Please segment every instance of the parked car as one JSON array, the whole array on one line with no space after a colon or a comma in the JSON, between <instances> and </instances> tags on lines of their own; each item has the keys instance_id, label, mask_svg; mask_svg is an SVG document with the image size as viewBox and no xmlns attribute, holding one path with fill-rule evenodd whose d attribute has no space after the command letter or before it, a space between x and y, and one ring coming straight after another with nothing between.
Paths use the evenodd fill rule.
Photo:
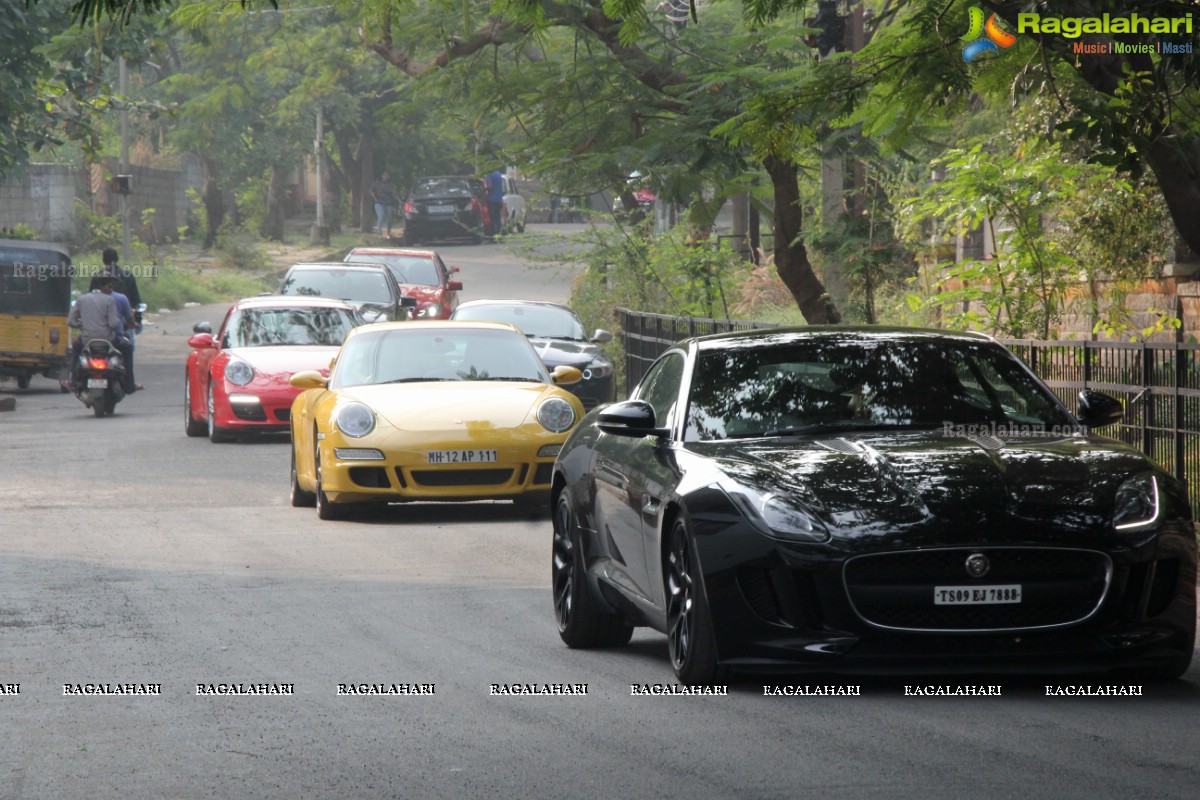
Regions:
<instances>
[{"instance_id":1,"label":"parked car","mask_svg":"<svg viewBox=\"0 0 1200 800\"><path fill-rule=\"evenodd\" d=\"M1151 678L1178 678L1192 662L1196 623L1196 538L1184 487L1135 448L1089 432L1120 420L1123 407L1112 397L1084 390L1074 416L1030 370L1002 346L984 335L901 329L831 327L768 330L702 337L674 345L651 366L628 400L591 412L566 441L553 476L553 590L559 633L568 646L621 645L639 624L666 632L670 660L679 681L690 684L720 681L733 669L964 673L1121 671Z\"/></svg>"},{"instance_id":2,"label":"parked car","mask_svg":"<svg viewBox=\"0 0 1200 800\"><path fill-rule=\"evenodd\" d=\"M416 324L384 324L359 327L347 337L328 379L313 371L292 376L292 385L306 389L293 403L291 422L293 431L291 501L294 506L316 506L320 519L336 519L364 503L422 500L454 501L507 498L532 511L546 507L553 460L568 432L584 413L577 398L557 386L579 380L578 370L559 366L551 376L518 330L503 324L433 321Z\"/></svg>"},{"instance_id":3,"label":"parked car","mask_svg":"<svg viewBox=\"0 0 1200 800\"><path fill-rule=\"evenodd\" d=\"M197 323L188 344L192 349L186 361L183 402L186 436L208 436L213 443L232 440L238 433L288 431L291 404L300 391L289 384L291 374L310 369L328 375L328 365L350 330L364 322L354 307L343 301L312 297L282 297L275 295L241 299L230 307L215 337L209 322Z\"/></svg>"},{"instance_id":4,"label":"parked car","mask_svg":"<svg viewBox=\"0 0 1200 800\"><path fill-rule=\"evenodd\" d=\"M466 238L475 243L481 242L484 228L480 201L472 186L474 178L467 176L439 176L422 178L415 182L404 205L405 226L404 244L410 246L429 240Z\"/></svg>"},{"instance_id":5,"label":"parked car","mask_svg":"<svg viewBox=\"0 0 1200 800\"><path fill-rule=\"evenodd\" d=\"M351 250L344 260L349 263L376 262L385 264L395 278L404 294L416 298L417 304L413 317L417 319L445 319L450 317L459 302L458 293L463 287L461 281L449 279L451 275L459 271L459 267L448 267L436 251L426 249L359 247Z\"/></svg>"},{"instance_id":6,"label":"parked car","mask_svg":"<svg viewBox=\"0 0 1200 800\"><path fill-rule=\"evenodd\" d=\"M283 296L324 297L344 300L353 305L367 322L388 321L409 319L417 305L416 298L405 296L391 271L382 263L359 263L330 262L295 264L287 270L278 292Z\"/></svg>"},{"instance_id":7,"label":"parked car","mask_svg":"<svg viewBox=\"0 0 1200 800\"><path fill-rule=\"evenodd\" d=\"M597 328L589 338L578 316L568 306L540 301L474 300L460 304L451 318L457 320L487 320L509 323L520 329L530 340L539 356L550 370L563 364L581 370L582 380L566 388L579 398L585 409L589 410L600 404L615 400L615 372L613 362L604 353L600 346L612 340L612 333Z\"/></svg>"},{"instance_id":8,"label":"parked car","mask_svg":"<svg viewBox=\"0 0 1200 800\"><path fill-rule=\"evenodd\" d=\"M502 230L506 232L520 233L525 231L527 211L525 198L521 193L514 179L506 175L502 177L505 192L504 201L504 218L502 222Z\"/></svg>"}]
</instances>

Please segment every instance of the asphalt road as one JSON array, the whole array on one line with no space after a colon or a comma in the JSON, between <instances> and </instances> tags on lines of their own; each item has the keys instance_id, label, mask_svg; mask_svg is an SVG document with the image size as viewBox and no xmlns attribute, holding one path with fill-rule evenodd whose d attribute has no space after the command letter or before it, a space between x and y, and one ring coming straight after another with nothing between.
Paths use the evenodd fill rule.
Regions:
<instances>
[{"instance_id":1,"label":"asphalt road","mask_svg":"<svg viewBox=\"0 0 1200 800\"><path fill-rule=\"evenodd\" d=\"M138 343L139 378L148 388L119 405L115 418L98 419L44 379L23 393L7 382L0 395L17 397L17 409L0 418L0 798L729 798L1196 797L1199 761L1191 734L1200 704L1200 666L1176 683L1143 686L1141 697L1047 697L1044 684L1077 685L1074 680L950 679L839 681L817 676L741 680L724 696L631 696L631 685L673 684L662 635L639 631L628 648L604 652L571 652L557 640L550 598L550 523L519 518L507 504L405 505L359 521L327 523L287 504L287 439L220 445L183 437L181 403L183 363L190 326L203 317L217 323L221 310L208 307L159 317ZM463 267L464 299L489 295L565 297L570 274L527 269L497 246L446 248L447 261ZM491 684L587 684L585 696L495 696ZM294 695L198 696L198 684L292 684ZM66 696L64 685L160 684L158 696ZM338 684L433 685L433 695L339 696ZM999 684L1001 696L906 696L906 686ZM860 690L857 696L764 697L763 683Z\"/></svg>"}]
</instances>

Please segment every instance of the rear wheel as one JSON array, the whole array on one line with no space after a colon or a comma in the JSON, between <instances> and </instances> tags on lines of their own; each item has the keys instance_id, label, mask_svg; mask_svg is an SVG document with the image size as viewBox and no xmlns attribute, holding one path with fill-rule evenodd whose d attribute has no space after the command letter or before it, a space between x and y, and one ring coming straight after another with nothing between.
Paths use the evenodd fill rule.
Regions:
<instances>
[{"instance_id":1,"label":"rear wheel","mask_svg":"<svg viewBox=\"0 0 1200 800\"><path fill-rule=\"evenodd\" d=\"M634 630L620 616L603 611L601 601L593 595L587 578L581 542L568 492L564 490L556 503L553 521L552 570L553 599L560 638L571 648L625 645L630 639Z\"/></svg>"},{"instance_id":2,"label":"rear wheel","mask_svg":"<svg viewBox=\"0 0 1200 800\"><path fill-rule=\"evenodd\" d=\"M16 382L19 389L25 389L29 388L31 380L31 376L27 375L21 375L16 377Z\"/></svg>"},{"instance_id":3,"label":"rear wheel","mask_svg":"<svg viewBox=\"0 0 1200 800\"><path fill-rule=\"evenodd\" d=\"M185 428L185 434L189 437L199 437L207 435L207 427L203 421L198 421L193 418L190 388L191 390L190 380L185 370L183 404Z\"/></svg>"},{"instance_id":4,"label":"rear wheel","mask_svg":"<svg viewBox=\"0 0 1200 800\"><path fill-rule=\"evenodd\" d=\"M101 389L89 389L89 396L91 401L90 405L96 417L104 417L106 407L105 400L105 390Z\"/></svg>"},{"instance_id":5,"label":"rear wheel","mask_svg":"<svg viewBox=\"0 0 1200 800\"><path fill-rule=\"evenodd\" d=\"M295 449L293 445L291 452L290 483L290 502L293 507L305 507L310 508L316 505L316 497L315 493L304 490L299 484Z\"/></svg>"},{"instance_id":6,"label":"rear wheel","mask_svg":"<svg viewBox=\"0 0 1200 800\"><path fill-rule=\"evenodd\" d=\"M118 399L114 390L110 389L105 393L104 404L104 412L106 415L110 415L114 414Z\"/></svg>"},{"instance_id":7,"label":"rear wheel","mask_svg":"<svg viewBox=\"0 0 1200 800\"><path fill-rule=\"evenodd\" d=\"M667 607L667 629L669 653L676 676L684 685L697 685L710 684L726 677L728 671L719 666L711 619L705 595L694 541L683 518L674 523L670 537L664 584Z\"/></svg>"},{"instance_id":8,"label":"rear wheel","mask_svg":"<svg viewBox=\"0 0 1200 800\"><path fill-rule=\"evenodd\" d=\"M216 424L215 411L215 406L212 387L210 385L207 396L207 429L208 437L212 443L223 443L233 441L235 436L225 429L221 428Z\"/></svg>"}]
</instances>

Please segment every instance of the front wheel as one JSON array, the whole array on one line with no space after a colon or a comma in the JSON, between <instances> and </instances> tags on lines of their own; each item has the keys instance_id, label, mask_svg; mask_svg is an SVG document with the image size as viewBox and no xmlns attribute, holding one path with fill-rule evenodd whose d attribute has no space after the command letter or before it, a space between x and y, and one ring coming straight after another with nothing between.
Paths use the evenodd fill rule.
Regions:
<instances>
[{"instance_id":1,"label":"front wheel","mask_svg":"<svg viewBox=\"0 0 1200 800\"><path fill-rule=\"evenodd\" d=\"M686 685L702 685L711 684L726 677L727 672L718 662L714 635L694 541L683 518L673 523L664 579L665 596L667 603L667 625L668 647L673 669L680 682Z\"/></svg>"},{"instance_id":2,"label":"front wheel","mask_svg":"<svg viewBox=\"0 0 1200 800\"><path fill-rule=\"evenodd\" d=\"M191 383L186 370L185 372L183 403L185 430L185 435L189 437L199 437L207 435L207 427L204 422L195 420L192 413L191 393L190 395Z\"/></svg>"},{"instance_id":3,"label":"front wheel","mask_svg":"<svg viewBox=\"0 0 1200 800\"><path fill-rule=\"evenodd\" d=\"M310 508L316 505L316 497L315 493L304 490L300 485L298 481L298 476L296 455L294 445L291 451L290 484L290 502L292 507L305 507Z\"/></svg>"},{"instance_id":4,"label":"front wheel","mask_svg":"<svg viewBox=\"0 0 1200 800\"><path fill-rule=\"evenodd\" d=\"M571 648L625 645L630 639L634 630L620 616L603 611L600 599L594 596L588 582L581 542L568 492L564 490L558 499L553 518L552 573L553 600L560 638Z\"/></svg>"},{"instance_id":5,"label":"front wheel","mask_svg":"<svg viewBox=\"0 0 1200 800\"><path fill-rule=\"evenodd\" d=\"M344 509L331 501L323 490L322 479L322 471L319 447L315 455L315 476L316 482L315 493L315 502L318 518L327 521L334 521L343 519L345 515Z\"/></svg>"},{"instance_id":6,"label":"front wheel","mask_svg":"<svg viewBox=\"0 0 1200 800\"><path fill-rule=\"evenodd\" d=\"M224 443L232 441L236 437L216 424L215 409L215 405L212 387L210 385L207 396L207 431L210 442L215 443Z\"/></svg>"}]
</instances>

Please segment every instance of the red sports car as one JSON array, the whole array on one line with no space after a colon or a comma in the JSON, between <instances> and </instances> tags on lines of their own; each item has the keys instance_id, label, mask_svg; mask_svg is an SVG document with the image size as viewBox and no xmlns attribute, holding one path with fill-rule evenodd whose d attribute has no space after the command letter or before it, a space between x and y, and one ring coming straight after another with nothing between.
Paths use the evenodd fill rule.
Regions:
<instances>
[{"instance_id":1,"label":"red sports car","mask_svg":"<svg viewBox=\"0 0 1200 800\"><path fill-rule=\"evenodd\" d=\"M348 332L364 322L354 307L342 301L312 297L295 297L272 295L238 300L229 310L215 338L208 323L197 324L188 343L192 350L187 359L183 400L186 435L196 437L207 435L214 442L232 441L241 432L288 431L291 403L300 392L289 383L292 373L314 369L328 376L330 363Z\"/></svg>"},{"instance_id":2,"label":"red sports car","mask_svg":"<svg viewBox=\"0 0 1200 800\"><path fill-rule=\"evenodd\" d=\"M463 287L461 281L449 279L451 275L459 271L459 267L447 267L436 251L427 249L360 247L351 250L343 261L350 262L368 262L385 264L393 274L405 295L416 298L418 304L413 319L448 319L458 304L458 293Z\"/></svg>"}]
</instances>

